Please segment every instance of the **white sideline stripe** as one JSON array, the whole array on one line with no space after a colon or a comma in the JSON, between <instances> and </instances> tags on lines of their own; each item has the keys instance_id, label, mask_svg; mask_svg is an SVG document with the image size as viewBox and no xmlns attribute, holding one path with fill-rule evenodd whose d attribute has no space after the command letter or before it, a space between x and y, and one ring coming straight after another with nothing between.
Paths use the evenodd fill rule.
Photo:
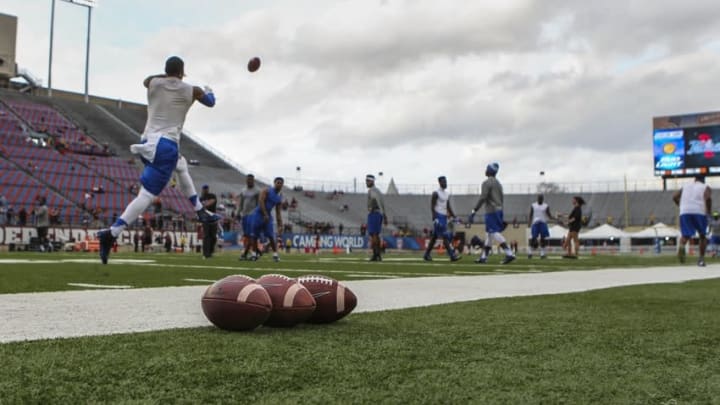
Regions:
<instances>
[{"instance_id":1,"label":"white sideline stripe","mask_svg":"<svg viewBox=\"0 0 720 405\"><path fill-rule=\"evenodd\" d=\"M347 274L348 277L361 278L378 278L393 279L398 278L400 277L392 275L384 274L360 273L355 273L353 274Z\"/></svg>"},{"instance_id":2,"label":"white sideline stripe","mask_svg":"<svg viewBox=\"0 0 720 405\"><path fill-rule=\"evenodd\" d=\"M129 285L103 285L99 284L79 283L68 283L66 284L70 286L83 287L89 288L106 289L129 289L133 287Z\"/></svg>"},{"instance_id":3,"label":"white sideline stripe","mask_svg":"<svg viewBox=\"0 0 720 405\"><path fill-rule=\"evenodd\" d=\"M99 264L98 259L91 259L86 259L0 259L0 264L46 264L69 263L76 263ZM125 264L143 264L154 263L157 261L153 259L115 259L110 263Z\"/></svg>"},{"instance_id":4,"label":"white sideline stripe","mask_svg":"<svg viewBox=\"0 0 720 405\"><path fill-rule=\"evenodd\" d=\"M93 290L35 293L0 294L0 342L7 342L127 333L210 326L201 309L200 300L208 286L185 286L158 288L140 288L117 290ZM390 310L493 298L570 293L633 285L668 283L720 278L720 266L714 265L704 268L685 266L569 271L528 274L515 274L468 276L456 276L344 281L344 285L353 291L359 299L354 313ZM352 316L344 321L352 322Z\"/></svg>"},{"instance_id":5,"label":"white sideline stripe","mask_svg":"<svg viewBox=\"0 0 720 405\"><path fill-rule=\"evenodd\" d=\"M183 281L194 282L210 283L214 283L219 280L202 279L198 279L186 278L188 279L183 279Z\"/></svg>"}]
</instances>

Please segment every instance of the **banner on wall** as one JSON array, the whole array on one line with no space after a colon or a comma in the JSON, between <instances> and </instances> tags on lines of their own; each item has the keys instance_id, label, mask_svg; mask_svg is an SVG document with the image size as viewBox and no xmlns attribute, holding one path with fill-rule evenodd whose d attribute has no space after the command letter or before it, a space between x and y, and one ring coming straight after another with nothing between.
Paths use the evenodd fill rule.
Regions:
<instances>
[{"instance_id":1,"label":"banner on wall","mask_svg":"<svg viewBox=\"0 0 720 405\"><path fill-rule=\"evenodd\" d=\"M8 226L0 226L0 245L8 245L13 244L22 245L30 243L31 238L37 237L36 228L32 227ZM48 231L48 238L50 241L61 242L82 241L87 239L92 240L100 229L64 228L50 228ZM155 243L155 239L169 234L173 240L173 245L179 246L184 238L185 246L193 246L201 242L196 232L167 232L153 231L153 243ZM137 233L142 236L142 230L124 230L118 238L118 244L123 245L129 245L133 244L134 236Z\"/></svg>"},{"instance_id":2,"label":"banner on wall","mask_svg":"<svg viewBox=\"0 0 720 405\"><path fill-rule=\"evenodd\" d=\"M287 233L282 235L282 247L286 247L286 243L289 239L293 249L317 248L322 249L332 249L337 248L346 249L349 247L352 249L369 249L369 239L367 236L355 235L323 235L292 233ZM424 249L427 244L427 238L397 237L387 236L382 238L385 241L387 248L394 249L417 250ZM241 244L241 235L237 232L226 232L223 238L226 244L233 246Z\"/></svg>"}]
</instances>

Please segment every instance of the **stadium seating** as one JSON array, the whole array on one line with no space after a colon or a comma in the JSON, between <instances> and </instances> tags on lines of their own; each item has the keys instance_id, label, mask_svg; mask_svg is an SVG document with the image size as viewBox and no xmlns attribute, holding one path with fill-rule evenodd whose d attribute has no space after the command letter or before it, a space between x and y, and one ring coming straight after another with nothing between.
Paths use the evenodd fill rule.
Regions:
<instances>
[{"instance_id":1,"label":"stadium seating","mask_svg":"<svg viewBox=\"0 0 720 405\"><path fill-rule=\"evenodd\" d=\"M36 97L0 89L0 157L1 161L0 194L12 195L14 203L28 204L40 192L45 192L54 203L68 212L87 213L80 208L100 209L107 216L121 211L133 197L132 186L137 184L143 166L128 152L128 146L137 141L145 126L146 108L138 104L110 102L96 105L61 97ZM614 226L624 226L626 206L630 225L641 226L652 222L676 223L677 212L669 191L641 191L637 192L603 192L581 193L588 203L583 209L592 226L606 222L611 217ZM314 222L343 224L348 233L366 222L366 193L363 186L355 192L345 192L339 195L315 190L315 197L311 198L301 191L293 191L289 185L284 191L286 200L296 199L299 203L296 209L284 211L287 218L299 225ZM197 160L200 164L190 168L198 190L202 184L209 184L214 193L230 192L237 193L244 188L245 175L189 137L184 137L181 143L182 154L189 160ZM430 226L430 190L422 194L385 195L389 221L409 226L417 231ZM505 220L526 224L530 204L536 199L534 193L506 194L504 204ZM177 188L167 187L160 196L165 210L184 215L192 215L192 207ZM456 213L464 220L478 199L476 191L460 195L455 194L452 199ZM545 195L553 213L569 213L572 193L555 193ZM36 137L42 130L66 142L68 147L64 154L43 145L42 137ZM287 175L282 173L255 173L259 184L277 175ZM101 185L105 193L93 193L92 201L86 201L86 193ZM109 156L102 153L107 148L116 154ZM720 193L713 192L714 201L720 201ZM396 228L391 226L387 229L391 232Z\"/></svg>"}]
</instances>

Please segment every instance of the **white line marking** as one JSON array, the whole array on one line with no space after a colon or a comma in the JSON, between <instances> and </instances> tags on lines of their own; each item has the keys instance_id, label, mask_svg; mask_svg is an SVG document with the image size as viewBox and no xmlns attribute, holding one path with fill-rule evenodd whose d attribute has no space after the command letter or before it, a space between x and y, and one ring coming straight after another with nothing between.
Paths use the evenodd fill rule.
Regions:
<instances>
[{"instance_id":1,"label":"white line marking","mask_svg":"<svg viewBox=\"0 0 720 405\"><path fill-rule=\"evenodd\" d=\"M188 279L183 279L183 281L193 282L210 283L214 283L218 280L201 279L197 279L187 278Z\"/></svg>"},{"instance_id":2,"label":"white line marking","mask_svg":"<svg viewBox=\"0 0 720 405\"><path fill-rule=\"evenodd\" d=\"M371 278L384 278L393 279L400 278L397 276L382 274L373 274L367 273L369 274L347 274L348 277L361 278L366 278L364 277Z\"/></svg>"},{"instance_id":3,"label":"white line marking","mask_svg":"<svg viewBox=\"0 0 720 405\"><path fill-rule=\"evenodd\" d=\"M46 264L69 263L79 263L100 264L99 259L92 258L94 259L60 259L56 260L42 259L37 260L31 259L0 259L0 264ZM126 264L134 264L155 263L155 260L135 259L114 259L109 263Z\"/></svg>"},{"instance_id":4,"label":"white line marking","mask_svg":"<svg viewBox=\"0 0 720 405\"><path fill-rule=\"evenodd\" d=\"M102 285L98 284L80 283L68 283L69 286L84 287L88 288L107 289L128 289L133 288L132 286L128 285Z\"/></svg>"}]
</instances>

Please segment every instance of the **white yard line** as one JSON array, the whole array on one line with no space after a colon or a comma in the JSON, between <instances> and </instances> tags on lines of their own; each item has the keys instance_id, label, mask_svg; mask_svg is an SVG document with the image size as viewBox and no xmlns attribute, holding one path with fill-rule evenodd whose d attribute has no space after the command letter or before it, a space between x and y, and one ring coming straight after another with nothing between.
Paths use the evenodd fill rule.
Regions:
<instances>
[{"instance_id":1,"label":"white yard line","mask_svg":"<svg viewBox=\"0 0 720 405\"><path fill-rule=\"evenodd\" d=\"M133 287L129 285L106 285L100 284L78 283L67 283L67 285L71 286L87 288L106 289L128 289Z\"/></svg>"},{"instance_id":2,"label":"white yard line","mask_svg":"<svg viewBox=\"0 0 720 405\"><path fill-rule=\"evenodd\" d=\"M200 299L207 286L174 287L116 290L10 294L0 295L0 342L7 342L137 332L206 326L210 325L202 313ZM569 293L629 285L681 282L691 280L720 278L720 269L715 267L703 268L684 266L631 269L610 269L587 271L572 271L526 274L512 274L457 277L434 277L352 281L343 282L359 297L355 313L397 309L491 298Z\"/></svg>"}]
</instances>

